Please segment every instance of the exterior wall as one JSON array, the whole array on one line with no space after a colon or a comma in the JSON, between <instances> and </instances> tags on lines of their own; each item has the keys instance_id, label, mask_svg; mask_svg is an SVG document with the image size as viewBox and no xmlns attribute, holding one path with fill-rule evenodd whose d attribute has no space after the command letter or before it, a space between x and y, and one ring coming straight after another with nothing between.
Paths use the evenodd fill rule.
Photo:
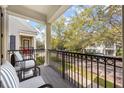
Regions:
<instances>
[{"instance_id":1,"label":"exterior wall","mask_svg":"<svg viewBox=\"0 0 124 93\"><path fill-rule=\"evenodd\" d=\"M93 46L87 47L86 50L88 52L92 52L99 53L105 55L116 56L116 44L108 45L101 44L101 45L96 44Z\"/></svg>"},{"instance_id":2,"label":"exterior wall","mask_svg":"<svg viewBox=\"0 0 124 93\"><path fill-rule=\"evenodd\" d=\"M20 42L19 41L19 33L18 28L16 23L18 22L15 20L13 20L13 19L10 15L8 19L9 21L8 22L9 26L8 24L9 30L8 28L9 32L9 35L8 40L9 44L8 49L10 49L10 35L15 35L16 37L16 45L15 45L17 50L18 49L19 49ZM17 42L18 42L18 43L17 44Z\"/></svg>"},{"instance_id":3,"label":"exterior wall","mask_svg":"<svg viewBox=\"0 0 124 93\"><path fill-rule=\"evenodd\" d=\"M31 42L32 40L31 44L32 42L32 47L36 47L36 40L34 40L34 38L37 39L35 38L37 33L36 34L36 30L35 32L31 30L34 30L29 28L31 27L29 26L22 21L17 19L12 16L9 16L8 19L8 28L9 32L8 41L8 49L10 49L10 35L14 35L16 37L16 41L15 44L16 50L20 49L21 45L22 47L21 42L21 36L30 37L28 36L32 37L32 38Z\"/></svg>"}]
</instances>

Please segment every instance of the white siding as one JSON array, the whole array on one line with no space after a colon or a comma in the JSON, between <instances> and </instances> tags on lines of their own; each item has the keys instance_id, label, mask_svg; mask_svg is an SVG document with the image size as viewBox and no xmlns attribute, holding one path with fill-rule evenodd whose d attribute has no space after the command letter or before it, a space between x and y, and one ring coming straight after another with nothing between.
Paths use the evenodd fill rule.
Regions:
<instances>
[{"instance_id":1,"label":"white siding","mask_svg":"<svg viewBox=\"0 0 124 93\"><path fill-rule=\"evenodd\" d=\"M21 44L20 39L20 35L22 35L22 34L26 36L31 36L35 37L36 35L36 33L37 31L33 29L30 25L29 26L27 22L26 24L26 21L22 19L17 18L9 15L8 18L8 26L9 30L8 28L9 32L8 42L9 40L8 45L9 43L8 48L9 50L10 48L10 35L15 35L16 37L16 49L18 50L21 45L19 44ZM32 40L34 41L33 44L34 42L33 46L34 45L33 47L37 47L36 46L35 42L36 44L36 40Z\"/></svg>"}]
</instances>

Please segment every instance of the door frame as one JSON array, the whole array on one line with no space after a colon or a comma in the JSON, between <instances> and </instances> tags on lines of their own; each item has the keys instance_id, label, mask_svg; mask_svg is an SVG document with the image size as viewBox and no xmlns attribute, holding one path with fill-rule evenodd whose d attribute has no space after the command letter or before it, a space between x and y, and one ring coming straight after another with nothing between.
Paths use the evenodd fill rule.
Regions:
<instances>
[{"instance_id":1,"label":"door frame","mask_svg":"<svg viewBox=\"0 0 124 93\"><path fill-rule=\"evenodd\" d=\"M29 39L25 39L21 42L23 42L23 47L25 48L29 48L30 46L30 40ZM26 41L28 41L28 47L25 47Z\"/></svg>"}]
</instances>

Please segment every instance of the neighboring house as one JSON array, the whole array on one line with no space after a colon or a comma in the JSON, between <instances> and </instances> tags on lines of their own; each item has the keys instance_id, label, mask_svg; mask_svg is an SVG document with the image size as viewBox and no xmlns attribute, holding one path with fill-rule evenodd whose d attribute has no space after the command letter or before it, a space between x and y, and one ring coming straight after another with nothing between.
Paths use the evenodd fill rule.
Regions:
<instances>
[{"instance_id":1,"label":"neighboring house","mask_svg":"<svg viewBox=\"0 0 124 93\"><path fill-rule=\"evenodd\" d=\"M27 20L22 19L17 17L11 16L9 14L8 19L8 25L9 29L8 27L9 32L9 36L8 38L9 44L8 49L10 50L14 50L12 49L17 50L24 48L34 48L35 50L36 46L36 36L38 31L31 26L27 21Z\"/></svg>"},{"instance_id":2,"label":"neighboring house","mask_svg":"<svg viewBox=\"0 0 124 93\"><path fill-rule=\"evenodd\" d=\"M116 44L112 44L108 43L110 44L95 44L84 49L86 49L86 52L90 53L94 53L99 54L112 56L116 56L117 47Z\"/></svg>"}]
</instances>

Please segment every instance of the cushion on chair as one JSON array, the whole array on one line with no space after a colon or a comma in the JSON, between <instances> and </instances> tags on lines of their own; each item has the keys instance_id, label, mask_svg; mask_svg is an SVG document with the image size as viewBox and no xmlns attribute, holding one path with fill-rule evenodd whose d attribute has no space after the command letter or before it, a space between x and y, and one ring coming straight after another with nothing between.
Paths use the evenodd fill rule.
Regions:
<instances>
[{"instance_id":1,"label":"cushion on chair","mask_svg":"<svg viewBox=\"0 0 124 93\"><path fill-rule=\"evenodd\" d=\"M0 72L1 76L1 87L6 88L18 88L19 86L19 80L16 73L15 69L9 62L5 62L1 67L1 74Z\"/></svg>"},{"instance_id":2,"label":"cushion on chair","mask_svg":"<svg viewBox=\"0 0 124 93\"><path fill-rule=\"evenodd\" d=\"M36 88L41 86L45 84L45 83L41 76L38 76L24 81L22 83L21 81L19 87L22 88Z\"/></svg>"},{"instance_id":3,"label":"cushion on chair","mask_svg":"<svg viewBox=\"0 0 124 93\"><path fill-rule=\"evenodd\" d=\"M19 83L19 80L16 73L15 69L9 62L5 62L0 68L1 68L0 71L1 69L0 77L1 75L0 84L1 82L1 87L4 88L20 88L18 87L23 88L36 88L41 86L45 84L45 83L41 76L37 76L32 78Z\"/></svg>"},{"instance_id":4,"label":"cushion on chair","mask_svg":"<svg viewBox=\"0 0 124 93\"><path fill-rule=\"evenodd\" d=\"M34 60L29 60L25 61L25 68L28 68L36 66L35 65L35 64Z\"/></svg>"},{"instance_id":5,"label":"cushion on chair","mask_svg":"<svg viewBox=\"0 0 124 93\"><path fill-rule=\"evenodd\" d=\"M15 54L15 60L17 61L21 61L23 62L17 62L16 65L22 67L28 68L36 66L35 65L35 64L34 60L33 60L22 61L23 60L23 58L21 54L17 51L13 53Z\"/></svg>"},{"instance_id":6,"label":"cushion on chair","mask_svg":"<svg viewBox=\"0 0 124 93\"><path fill-rule=\"evenodd\" d=\"M22 55L18 52L20 51L16 51L14 52L15 56L15 60L18 61L22 61L23 59Z\"/></svg>"}]
</instances>

